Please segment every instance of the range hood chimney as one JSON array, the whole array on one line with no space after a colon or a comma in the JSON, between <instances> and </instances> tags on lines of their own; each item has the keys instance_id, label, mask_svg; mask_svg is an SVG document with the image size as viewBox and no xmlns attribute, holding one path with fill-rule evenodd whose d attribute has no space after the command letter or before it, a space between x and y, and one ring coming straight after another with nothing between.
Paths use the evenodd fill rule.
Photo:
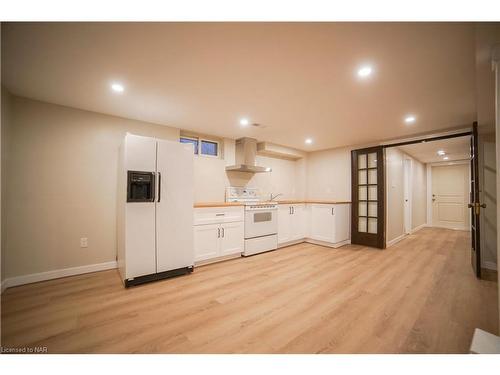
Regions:
<instances>
[{"instance_id":1,"label":"range hood chimney","mask_svg":"<svg viewBox=\"0 0 500 375\"><path fill-rule=\"evenodd\" d=\"M257 144L257 140L253 138L244 137L236 140L235 148L236 160L236 165L226 167L226 171L236 171L254 173L270 172L271 168L267 167L257 166L256 163Z\"/></svg>"}]
</instances>

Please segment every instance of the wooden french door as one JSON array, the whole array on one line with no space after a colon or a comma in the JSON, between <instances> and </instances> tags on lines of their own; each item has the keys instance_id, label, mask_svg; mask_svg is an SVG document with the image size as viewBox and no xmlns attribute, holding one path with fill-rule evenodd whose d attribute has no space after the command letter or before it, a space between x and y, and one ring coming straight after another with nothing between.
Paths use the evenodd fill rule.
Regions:
<instances>
[{"instance_id":1,"label":"wooden french door","mask_svg":"<svg viewBox=\"0 0 500 375\"><path fill-rule=\"evenodd\" d=\"M351 199L352 203L351 218L351 243L356 244L379 248L385 248L385 209L384 150L382 146L356 150L351 151L351 182L352 188Z\"/></svg>"},{"instance_id":2,"label":"wooden french door","mask_svg":"<svg viewBox=\"0 0 500 375\"><path fill-rule=\"evenodd\" d=\"M480 203L480 198L479 194L480 190L479 184L478 139L477 122L474 122L470 141L470 153L471 157L470 164L470 200L468 206L471 210L471 238L472 242L471 247L471 264L475 274L479 279L481 276L481 267L480 244L480 209L486 207L486 205Z\"/></svg>"}]
</instances>

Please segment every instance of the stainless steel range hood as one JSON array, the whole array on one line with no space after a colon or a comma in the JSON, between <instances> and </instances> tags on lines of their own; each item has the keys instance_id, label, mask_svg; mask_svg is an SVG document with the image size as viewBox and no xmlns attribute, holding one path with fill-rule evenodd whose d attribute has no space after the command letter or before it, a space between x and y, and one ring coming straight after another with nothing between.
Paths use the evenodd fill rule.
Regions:
<instances>
[{"instance_id":1,"label":"stainless steel range hood","mask_svg":"<svg viewBox=\"0 0 500 375\"><path fill-rule=\"evenodd\" d=\"M268 167L257 166L256 163L257 144L257 140L253 138L244 137L236 140L235 150L236 160L236 165L226 167L226 171L236 171L254 173L270 172L272 168Z\"/></svg>"}]
</instances>

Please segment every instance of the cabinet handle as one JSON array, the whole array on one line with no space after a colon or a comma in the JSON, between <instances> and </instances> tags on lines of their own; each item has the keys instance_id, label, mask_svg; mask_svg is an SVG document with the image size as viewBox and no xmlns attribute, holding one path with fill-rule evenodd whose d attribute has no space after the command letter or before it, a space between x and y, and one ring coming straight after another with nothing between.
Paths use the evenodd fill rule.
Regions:
<instances>
[{"instance_id":1,"label":"cabinet handle","mask_svg":"<svg viewBox=\"0 0 500 375\"><path fill-rule=\"evenodd\" d=\"M161 200L161 174L162 173L158 172L158 179L159 177L158 184L158 202L162 201Z\"/></svg>"},{"instance_id":2,"label":"cabinet handle","mask_svg":"<svg viewBox=\"0 0 500 375\"><path fill-rule=\"evenodd\" d=\"M332 207L331 212L332 215L334 215L334 207Z\"/></svg>"},{"instance_id":3,"label":"cabinet handle","mask_svg":"<svg viewBox=\"0 0 500 375\"><path fill-rule=\"evenodd\" d=\"M220 238L220 228L218 228L218 237L216 238Z\"/></svg>"},{"instance_id":4,"label":"cabinet handle","mask_svg":"<svg viewBox=\"0 0 500 375\"><path fill-rule=\"evenodd\" d=\"M222 228L222 235L223 239L225 235L225 230L223 226Z\"/></svg>"},{"instance_id":5,"label":"cabinet handle","mask_svg":"<svg viewBox=\"0 0 500 375\"><path fill-rule=\"evenodd\" d=\"M290 205L289 209L289 213L291 216L292 212L292 208Z\"/></svg>"},{"instance_id":6,"label":"cabinet handle","mask_svg":"<svg viewBox=\"0 0 500 375\"><path fill-rule=\"evenodd\" d=\"M294 214L294 207L292 205L292 214Z\"/></svg>"}]
</instances>

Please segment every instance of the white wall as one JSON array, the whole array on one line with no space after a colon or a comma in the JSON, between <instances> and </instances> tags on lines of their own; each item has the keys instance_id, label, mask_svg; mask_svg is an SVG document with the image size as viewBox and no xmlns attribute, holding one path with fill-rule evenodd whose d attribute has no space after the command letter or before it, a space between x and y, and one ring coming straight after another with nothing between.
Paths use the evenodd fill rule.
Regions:
<instances>
[{"instance_id":1,"label":"white wall","mask_svg":"<svg viewBox=\"0 0 500 375\"><path fill-rule=\"evenodd\" d=\"M7 136L11 121L11 96L8 91L2 88L1 93L1 127L0 136L1 140L0 145L1 150L0 155L1 155L0 176L2 176L1 181L1 197L0 201L1 211L0 225L2 234L0 239L1 261L1 273L0 282L5 281L5 240L6 236L4 235L5 231L6 215L5 205L6 195L5 193L6 189L6 179L2 177L7 173L7 152L9 144Z\"/></svg>"},{"instance_id":2,"label":"white wall","mask_svg":"<svg viewBox=\"0 0 500 375\"><path fill-rule=\"evenodd\" d=\"M427 223L427 176L426 165L415 159L412 159L412 229L415 229Z\"/></svg>"},{"instance_id":3,"label":"white wall","mask_svg":"<svg viewBox=\"0 0 500 375\"><path fill-rule=\"evenodd\" d=\"M2 170L5 189L3 195L3 221L4 277L7 278L52 270L114 261L116 256L116 236L115 232L118 148L126 132L175 140L179 138L179 129L151 124L64 107L12 96L11 105L11 123L8 129L9 148L6 159L7 169ZM88 237L89 247L83 249L79 247L80 237Z\"/></svg>"},{"instance_id":4,"label":"white wall","mask_svg":"<svg viewBox=\"0 0 500 375\"><path fill-rule=\"evenodd\" d=\"M3 201L2 256L3 278L8 278L59 269L114 261L116 254L116 188L118 148L126 132L178 141L180 130L175 128L125 119L32 100L9 95L4 89L2 120L11 126L2 127L2 147ZM247 173L225 171L226 160L195 156L195 202L225 201L225 187L232 185L258 187L266 197L271 193L283 193L283 199L303 199L306 193L306 160L293 161L261 156L257 156L257 164L272 167L272 172L252 175ZM79 247L79 237L89 237L89 247L83 250ZM228 146L233 140L225 139Z\"/></svg>"},{"instance_id":5,"label":"white wall","mask_svg":"<svg viewBox=\"0 0 500 375\"><path fill-rule=\"evenodd\" d=\"M225 188L229 186L256 187L260 189L263 196L268 197L272 191L273 194L280 193L284 194L279 199L301 199L305 197L305 190L304 181L297 178L305 174L306 160L295 161L262 156L257 156L256 161L258 165L270 167L273 168L271 172L253 174L241 172L226 172L225 168L227 163L226 160L199 156L195 158L194 166L195 184L195 202L219 202L225 200ZM232 142L226 139L225 142Z\"/></svg>"},{"instance_id":6,"label":"white wall","mask_svg":"<svg viewBox=\"0 0 500 375\"><path fill-rule=\"evenodd\" d=\"M385 150L386 160L386 244L404 235L404 158L405 154L396 148L388 148Z\"/></svg>"},{"instance_id":7,"label":"white wall","mask_svg":"<svg viewBox=\"0 0 500 375\"><path fill-rule=\"evenodd\" d=\"M350 201L351 197L351 148L337 148L328 150L309 153L307 159L307 199L333 200Z\"/></svg>"},{"instance_id":8,"label":"white wall","mask_svg":"<svg viewBox=\"0 0 500 375\"><path fill-rule=\"evenodd\" d=\"M426 165L397 148L386 148L386 155L386 242L388 243L399 238L405 234L404 225L404 159L411 159L411 226L412 230L427 223L427 176Z\"/></svg>"}]
</instances>

